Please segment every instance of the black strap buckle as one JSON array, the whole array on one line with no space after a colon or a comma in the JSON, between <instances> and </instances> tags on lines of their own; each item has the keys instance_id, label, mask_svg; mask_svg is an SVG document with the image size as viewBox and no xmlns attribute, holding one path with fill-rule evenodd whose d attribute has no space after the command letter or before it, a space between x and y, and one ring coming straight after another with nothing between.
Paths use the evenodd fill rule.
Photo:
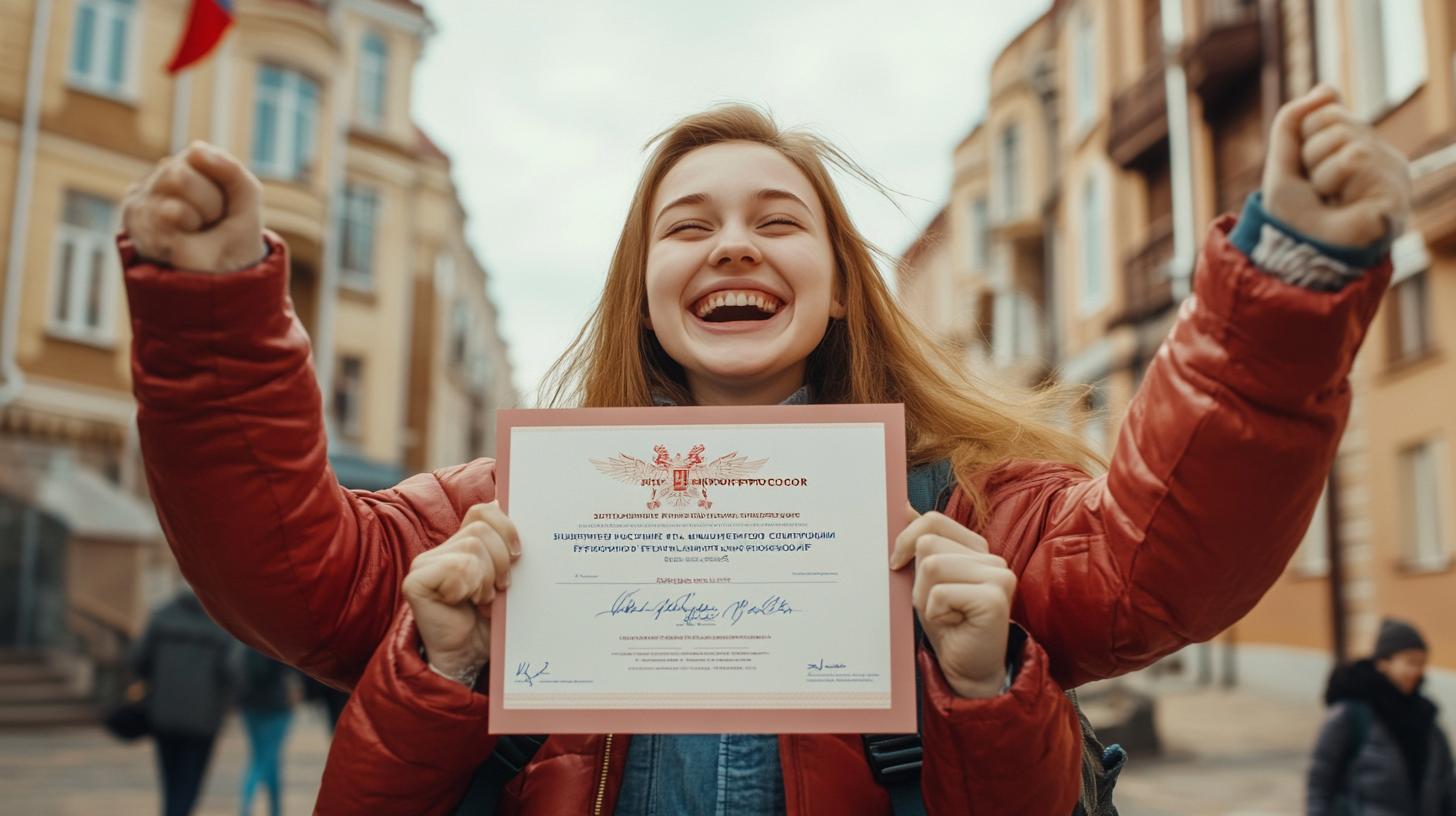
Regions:
<instances>
[{"instance_id":1,"label":"black strap buckle","mask_svg":"<svg viewBox=\"0 0 1456 816\"><path fill-rule=\"evenodd\" d=\"M876 782L887 788L909 783L917 785L923 762L924 750L920 734L893 734L889 735L862 735L865 755Z\"/></svg>"}]
</instances>

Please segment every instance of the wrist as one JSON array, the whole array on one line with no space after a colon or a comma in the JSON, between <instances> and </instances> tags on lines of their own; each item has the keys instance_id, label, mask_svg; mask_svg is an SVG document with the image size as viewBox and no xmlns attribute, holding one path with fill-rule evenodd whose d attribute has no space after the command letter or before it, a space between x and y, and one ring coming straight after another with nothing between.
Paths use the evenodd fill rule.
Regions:
<instances>
[{"instance_id":1,"label":"wrist","mask_svg":"<svg viewBox=\"0 0 1456 816\"><path fill-rule=\"evenodd\" d=\"M946 681L954 693L958 696L965 699L984 699L996 696L1005 692L1009 686L1010 675L1004 665L995 671L981 678L970 679L958 677L949 672L944 672Z\"/></svg>"},{"instance_id":2,"label":"wrist","mask_svg":"<svg viewBox=\"0 0 1456 816\"><path fill-rule=\"evenodd\" d=\"M419 648L420 657L432 672L470 688L474 687L488 661L488 656L479 658L446 654L431 656L422 642Z\"/></svg>"}]
</instances>

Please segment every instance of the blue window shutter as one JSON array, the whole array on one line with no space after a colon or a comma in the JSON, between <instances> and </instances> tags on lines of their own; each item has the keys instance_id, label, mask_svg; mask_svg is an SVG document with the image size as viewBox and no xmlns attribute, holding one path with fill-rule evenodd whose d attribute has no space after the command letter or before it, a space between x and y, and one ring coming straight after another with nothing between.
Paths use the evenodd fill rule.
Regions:
<instances>
[{"instance_id":1,"label":"blue window shutter","mask_svg":"<svg viewBox=\"0 0 1456 816\"><path fill-rule=\"evenodd\" d=\"M106 83L109 88L116 90L124 86L129 19L125 16L116 16L111 19L110 46L108 53L108 61Z\"/></svg>"},{"instance_id":2,"label":"blue window shutter","mask_svg":"<svg viewBox=\"0 0 1456 816\"><path fill-rule=\"evenodd\" d=\"M77 6L77 16L75 25L72 58L72 68L75 74L84 76L90 73L94 43L96 14L95 8L87 2Z\"/></svg>"}]
</instances>

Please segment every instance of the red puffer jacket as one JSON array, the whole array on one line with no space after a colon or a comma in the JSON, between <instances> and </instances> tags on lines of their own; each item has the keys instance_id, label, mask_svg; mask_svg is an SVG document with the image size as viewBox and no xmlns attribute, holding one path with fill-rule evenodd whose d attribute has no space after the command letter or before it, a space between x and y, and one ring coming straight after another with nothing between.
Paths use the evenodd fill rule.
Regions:
<instances>
[{"instance_id":1,"label":"red puffer jacket","mask_svg":"<svg viewBox=\"0 0 1456 816\"><path fill-rule=\"evenodd\" d=\"M922 783L932 814L1065 814L1077 796L1078 735L1059 688L1136 669L1190 642L1210 638L1246 613L1280 573L1312 515L1349 406L1347 372L1389 276L1388 263L1336 294L1294 288L1260 272L1226 239L1233 220L1226 217L1208 235L1192 298L1148 371L1121 432L1110 473L1096 479L1062 465L1016 461L983 475L991 519L980 531L1021 577L1013 614L1032 635L1011 693L981 701L959 700L948 690L933 659L923 654L926 762ZM338 685L360 685L340 725L317 808L326 813L445 813L494 742L485 732L485 698L432 674L417 656L415 632L398 590L412 557L454 533L467 507L494 497L493 464L483 460L417 477L378 494L341 490L329 468L308 341L287 300L286 247L272 237L273 254L256 268L228 276L184 273L142 263L123 236L121 243L134 327L134 379L141 439L153 496L179 564L213 616L247 642ZM626 757L624 736L553 737L509 789L508 813L611 813ZM887 813L887 797L871 780L855 736L782 736L780 744L789 814ZM967 520L969 505L958 495L948 513Z\"/></svg>"}]
</instances>

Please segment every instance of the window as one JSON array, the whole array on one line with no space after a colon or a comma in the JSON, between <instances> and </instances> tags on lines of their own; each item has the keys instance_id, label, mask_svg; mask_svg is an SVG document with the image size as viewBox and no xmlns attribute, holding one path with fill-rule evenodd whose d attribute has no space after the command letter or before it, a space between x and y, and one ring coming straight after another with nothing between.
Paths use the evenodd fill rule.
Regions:
<instances>
[{"instance_id":1,"label":"window","mask_svg":"<svg viewBox=\"0 0 1456 816\"><path fill-rule=\"evenodd\" d=\"M1072 69L1074 85L1071 101L1073 108L1073 135L1080 135L1094 118L1096 103L1095 23L1088 3L1084 1L1076 13L1072 36Z\"/></svg>"},{"instance_id":2,"label":"window","mask_svg":"<svg viewBox=\"0 0 1456 816\"><path fill-rule=\"evenodd\" d=\"M313 80L295 71L264 65L259 69L256 99L252 161L255 169L261 174L281 179L302 180L308 175L314 156L317 111L319 100L318 86Z\"/></svg>"},{"instance_id":3,"label":"window","mask_svg":"<svg viewBox=\"0 0 1456 816\"><path fill-rule=\"evenodd\" d=\"M133 46L136 26L136 0L77 0L69 72L70 83L89 90L112 96L128 95L131 87Z\"/></svg>"},{"instance_id":4,"label":"window","mask_svg":"<svg viewBox=\"0 0 1456 816\"><path fill-rule=\"evenodd\" d=\"M971 207L971 233L973 245L972 250L973 264L979 269L984 271L989 267L991 256L989 211L987 199L983 196L974 200Z\"/></svg>"},{"instance_id":5,"label":"window","mask_svg":"<svg viewBox=\"0 0 1456 816\"><path fill-rule=\"evenodd\" d=\"M1402 101L1425 82L1427 74L1424 19L1422 9L1423 0L1356 0L1360 14L1354 30L1360 53L1363 107L1367 115L1377 115L1389 107Z\"/></svg>"},{"instance_id":6,"label":"window","mask_svg":"<svg viewBox=\"0 0 1456 816\"><path fill-rule=\"evenodd\" d=\"M1329 553L1330 537L1329 532L1328 499L1329 493L1328 484L1321 495L1308 528L1293 559L1293 567L1297 573L1307 576L1321 576L1329 573Z\"/></svg>"},{"instance_id":7,"label":"window","mask_svg":"<svg viewBox=\"0 0 1456 816\"><path fill-rule=\"evenodd\" d=\"M1442 569L1448 565L1449 559L1445 538L1445 520L1443 516L1443 501L1446 497L1443 460L1444 446L1435 440L1429 440L1406 449L1400 454L1402 481L1401 488L1404 495L1404 523L1402 533L1407 566L1418 569Z\"/></svg>"},{"instance_id":8,"label":"window","mask_svg":"<svg viewBox=\"0 0 1456 816\"><path fill-rule=\"evenodd\" d=\"M452 312L450 335L450 359L453 366L460 367L464 365L468 349L468 335L470 324L470 318L466 304L462 301L455 301Z\"/></svg>"},{"instance_id":9,"label":"window","mask_svg":"<svg viewBox=\"0 0 1456 816\"><path fill-rule=\"evenodd\" d=\"M436 256L435 267L435 287L437 295L446 299L454 297L457 272L456 261L454 256L448 251L442 251Z\"/></svg>"},{"instance_id":10,"label":"window","mask_svg":"<svg viewBox=\"0 0 1456 816\"><path fill-rule=\"evenodd\" d=\"M1081 280L1080 303L1082 314L1090 314L1105 305L1107 291L1106 244L1108 225L1099 176L1094 171L1083 183L1081 207Z\"/></svg>"},{"instance_id":11,"label":"window","mask_svg":"<svg viewBox=\"0 0 1456 816\"><path fill-rule=\"evenodd\" d=\"M342 247L341 268L341 281L352 288L368 290L373 288L373 264L375 223L378 206L378 195L371 189L349 184L345 190L341 216L342 220L341 243Z\"/></svg>"},{"instance_id":12,"label":"window","mask_svg":"<svg viewBox=\"0 0 1456 816\"><path fill-rule=\"evenodd\" d=\"M1418 359L1428 354L1433 349L1428 282L1429 257L1420 234L1412 232L1402 236L1392 249L1393 274L1391 288L1386 298L1388 358L1391 363L1396 364Z\"/></svg>"},{"instance_id":13,"label":"window","mask_svg":"<svg viewBox=\"0 0 1456 816\"><path fill-rule=\"evenodd\" d=\"M358 83L358 109L360 120L369 126L378 127L384 123L388 60L387 46L383 38L375 32L370 32L363 40L360 57Z\"/></svg>"},{"instance_id":14,"label":"window","mask_svg":"<svg viewBox=\"0 0 1456 816\"><path fill-rule=\"evenodd\" d=\"M346 438L358 439L362 434L363 361L360 357L344 355L339 358L336 370L332 408L335 429Z\"/></svg>"},{"instance_id":15,"label":"window","mask_svg":"<svg viewBox=\"0 0 1456 816\"><path fill-rule=\"evenodd\" d=\"M1007 365L1039 355L1040 319L1036 302L1027 293L1015 289L997 294L994 305L993 328L993 354L997 365Z\"/></svg>"},{"instance_id":16,"label":"window","mask_svg":"<svg viewBox=\"0 0 1456 816\"><path fill-rule=\"evenodd\" d=\"M66 192L62 220L57 232L56 263L52 284L48 326L51 334L96 343L110 343L114 338L114 303L120 272L117 266L114 238L116 223L115 204L104 199L76 192Z\"/></svg>"},{"instance_id":17,"label":"window","mask_svg":"<svg viewBox=\"0 0 1456 816\"><path fill-rule=\"evenodd\" d=\"M1004 218L1008 219L1019 214L1021 209L1020 196L1020 147L1019 128L1013 124L1008 126L1002 131L1001 146L1001 166L1000 170L1001 192L1001 211Z\"/></svg>"}]
</instances>

